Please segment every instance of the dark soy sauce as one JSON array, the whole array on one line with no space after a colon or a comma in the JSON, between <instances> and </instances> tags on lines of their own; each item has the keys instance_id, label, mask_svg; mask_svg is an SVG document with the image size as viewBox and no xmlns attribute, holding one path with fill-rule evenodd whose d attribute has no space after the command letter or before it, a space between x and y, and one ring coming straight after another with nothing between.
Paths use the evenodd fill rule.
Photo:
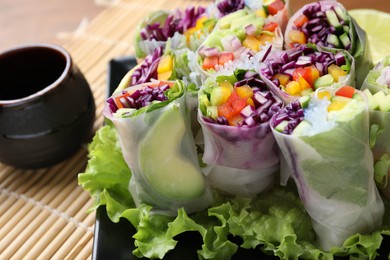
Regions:
<instances>
[{"instance_id":1,"label":"dark soy sauce","mask_svg":"<svg viewBox=\"0 0 390 260\"><path fill-rule=\"evenodd\" d=\"M58 51L42 48L26 48L28 49L14 51L3 54L0 60L0 100L10 100L23 98L33 94L41 90L55 82L61 75L63 73L66 66L66 57Z\"/></svg>"}]
</instances>

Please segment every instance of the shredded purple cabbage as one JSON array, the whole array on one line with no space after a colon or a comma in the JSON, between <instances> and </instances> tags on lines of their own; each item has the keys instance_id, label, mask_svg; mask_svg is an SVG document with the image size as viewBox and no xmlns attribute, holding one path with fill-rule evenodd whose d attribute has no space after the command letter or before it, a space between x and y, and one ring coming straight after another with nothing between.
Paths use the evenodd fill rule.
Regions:
<instances>
[{"instance_id":1,"label":"shredded purple cabbage","mask_svg":"<svg viewBox=\"0 0 390 260\"><path fill-rule=\"evenodd\" d=\"M221 0L217 5L217 7L219 11L221 17L242 9L245 7L245 1L243 0Z\"/></svg>"},{"instance_id":2,"label":"shredded purple cabbage","mask_svg":"<svg viewBox=\"0 0 390 260\"><path fill-rule=\"evenodd\" d=\"M118 98L117 102L120 102L123 107L126 108L139 109L146 106L150 105L154 101L164 101L168 99L165 93L168 89L170 89L169 85L165 84L157 87L146 86L145 88L135 91L129 95L125 95L129 92L126 90L122 90L122 95ZM115 113L119 108L115 101L113 97L110 97L107 102L112 113Z\"/></svg>"},{"instance_id":3,"label":"shredded purple cabbage","mask_svg":"<svg viewBox=\"0 0 390 260\"><path fill-rule=\"evenodd\" d=\"M274 127L278 126L281 122L285 121L289 122L283 130L284 135L285 134L291 134L293 131L304 118L304 111L299 100L297 100L292 102L287 105L283 109L279 111L272 117L271 124Z\"/></svg>"},{"instance_id":4,"label":"shredded purple cabbage","mask_svg":"<svg viewBox=\"0 0 390 260\"><path fill-rule=\"evenodd\" d=\"M148 82L152 79L157 79L157 72L158 64L163 53L163 47L159 47L155 49L153 53L147 56L138 68L136 68L131 76L130 85L128 86L132 86Z\"/></svg>"},{"instance_id":5,"label":"shredded purple cabbage","mask_svg":"<svg viewBox=\"0 0 390 260\"><path fill-rule=\"evenodd\" d=\"M205 14L206 9L200 6L198 7L187 7L184 11L178 10L168 15L163 25L159 23L155 23L147 25L141 30L140 35L143 40L147 40L166 41L170 38L177 32L182 34L190 28L195 26L197 21L201 16Z\"/></svg>"}]
</instances>

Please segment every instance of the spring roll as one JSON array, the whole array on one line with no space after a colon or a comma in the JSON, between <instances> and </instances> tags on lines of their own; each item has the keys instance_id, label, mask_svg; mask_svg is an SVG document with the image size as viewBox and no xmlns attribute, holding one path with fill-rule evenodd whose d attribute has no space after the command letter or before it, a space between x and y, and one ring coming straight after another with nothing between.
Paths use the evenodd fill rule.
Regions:
<instances>
[{"instance_id":1,"label":"spring roll","mask_svg":"<svg viewBox=\"0 0 390 260\"><path fill-rule=\"evenodd\" d=\"M336 49L343 49L349 52L354 58L356 62L356 78L358 89L362 84L364 79L368 72L373 66L371 59L371 54L368 43L368 39L365 32L361 29L342 4L336 1L320 1L307 4L297 11L291 18L288 23L285 33L285 49L293 48L298 45L307 44L313 44Z\"/></svg>"},{"instance_id":2,"label":"spring roll","mask_svg":"<svg viewBox=\"0 0 390 260\"><path fill-rule=\"evenodd\" d=\"M343 50L328 50L321 47L303 45L295 48L283 51L273 51L266 57L264 62L260 66L260 74L263 80L267 83L268 87L282 99L286 104L303 96L312 94L317 89L321 87L339 87L343 85L350 85L355 86L354 76L355 66L354 60L349 53Z\"/></svg>"},{"instance_id":3,"label":"spring roll","mask_svg":"<svg viewBox=\"0 0 390 260\"><path fill-rule=\"evenodd\" d=\"M215 18L210 18L206 12L206 8L200 6L198 7L189 7L184 10L177 10L169 12L163 11L154 12L147 16L138 24L136 32L135 42L136 58L143 58L152 53L154 49L161 46L164 48L168 39L171 39L173 49L178 49L186 47L194 51L197 49L214 27L216 20Z\"/></svg>"},{"instance_id":4,"label":"spring roll","mask_svg":"<svg viewBox=\"0 0 390 260\"><path fill-rule=\"evenodd\" d=\"M177 210L182 207L188 212L195 212L206 208L212 201L212 195L200 168L190 127L190 118L185 102L185 86L181 81L169 82L154 81L125 89L115 94L107 100L104 112L105 117L112 121L118 131L123 155L126 162L132 172L132 177L129 184L129 189L138 207L143 203L152 205L154 210L162 214L171 215L177 214Z\"/></svg>"},{"instance_id":5,"label":"spring roll","mask_svg":"<svg viewBox=\"0 0 390 260\"><path fill-rule=\"evenodd\" d=\"M243 9L225 16L219 20L215 28L197 51L197 55L196 59L198 71L204 76L204 80L208 77L223 69L228 70L234 68L242 68L246 69L247 65L252 57L266 49L269 44L275 49L281 49L283 44L283 36L279 25L275 22L271 22L261 17L258 17L252 10Z\"/></svg>"},{"instance_id":6,"label":"spring roll","mask_svg":"<svg viewBox=\"0 0 390 260\"><path fill-rule=\"evenodd\" d=\"M336 90L327 88L317 90L313 97L306 96L292 102L274 116L271 120L271 126L287 167L283 167L282 182L286 184L286 177L292 176L296 184L301 199L311 219L320 246L326 250L342 246L344 241L350 236L357 233L368 233L380 226L384 212L384 206L374 182L373 159L369 144L369 116L367 106L367 101L362 93L350 86L344 86Z\"/></svg>"},{"instance_id":7,"label":"spring roll","mask_svg":"<svg viewBox=\"0 0 390 260\"><path fill-rule=\"evenodd\" d=\"M280 99L268 91L256 72L241 70L237 70L235 74L226 76L219 76L214 79L210 77L203 85L199 93L199 107L198 118L203 131L204 141L204 151L203 160L207 165L207 178L211 185L224 192L233 195L254 196L272 187L275 173L279 168L279 161L275 147L275 141L269 125L269 120L273 114L281 109L282 103Z\"/></svg>"},{"instance_id":8,"label":"spring roll","mask_svg":"<svg viewBox=\"0 0 390 260\"><path fill-rule=\"evenodd\" d=\"M370 113L370 119L371 131L370 133L372 149L374 157L375 168L375 178L377 185L382 191L386 198L390 200L390 120L390 56L388 56L376 65L374 69L370 71L365 80L362 87L363 91L366 95L369 101Z\"/></svg>"},{"instance_id":9,"label":"spring roll","mask_svg":"<svg viewBox=\"0 0 390 260\"><path fill-rule=\"evenodd\" d=\"M254 11L256 15L278 23L284 32L289 18L288 9L289 11L289 1L278 0L270 1L248 0L234 0L236 1L228 0L218 0L220 1L215 1L214 5L209 8L214 15L219 18L230 14L243 9L248 9Z\"/></svg>"}]
</instances>

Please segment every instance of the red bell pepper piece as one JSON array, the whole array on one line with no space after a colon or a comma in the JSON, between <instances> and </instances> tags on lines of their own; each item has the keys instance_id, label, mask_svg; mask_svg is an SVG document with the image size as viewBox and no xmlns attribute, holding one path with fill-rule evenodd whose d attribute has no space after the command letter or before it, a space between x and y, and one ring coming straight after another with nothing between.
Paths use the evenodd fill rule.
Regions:
<instances>
[{"instance_id":1,"label":"red bell pepper piece","mask_svg":"<svg viewBox=\"0 0 390 260\"><path fill-rule=\"evenodd\" d=\"M228 98L225 103L218 107L218 116L224 116L228 121L230 126L231 125L237 125L238 120L237 116L239 116L241 111L247 104L247 98L242 98L238 95L236 91L234 90L230 96Z\"/></svg>"},{"instance_id":2,"label":"red bell pepper piece","mask_svg":"<svg viewBox=\"0 0 390 260\"><path fill-rule=\"evenodd\" d=\"M215 67L218 63L218 59L219 60L217 55L213 56L211 56L205 57L205 58L202 65L203 69L207 70L211 69L215 69Z\"/></svg>"},{"instance_id":3,"label":"red bell pepper piece","mask_svg":"<svg viewBox=\"0 0 390 260\"><path fill-rule=\"evenodd\" d=\"M262 29L262 30L272 32L276 31L275 30L278 26L279 25L275 22L270 22L266 24L265 24Z\"/></svg>"},{"instance_id":4,"label":"red bell pepper piece","mask_svg":"<svg viewBox=\"0 0 390 260\"><path fill-rule=\"evenodd\" d=\"M336 97L337 96L341 96L349 98L352 98L355 92L355 88L354 88L351 86L344 86L342 87L335 92Z\"/></svg>"},{"instance_id":5,"label":"red bell pepper piece","mask_svg":"<svg viewBox=\"0 0 390 260\"><path fill-rule=\"evenodd\" d=\"M293 21L295 22L293 22L296 27L299 28L303 26L304 24L308 22L308 17L305 15L303 14L299 16Z\"/></svg>"},{"instance_id":6,"label":"red bell pepper piece","mask_svg":"<svg viewBox=\"0 0 390 260\"><path fill-rule=\"evenodd\" d=\"M268 9L267 9L269 14L272 15L276 15L279 11L284 9L285 5L283 1L281 0L275 0L275 1L271 3L268 7Z\"/></svg>"},{"instance_id":7,"label":"red bell pepper piece","mask_svg":"<svg viewBox=\"0 0 390 260\"><path fill-rule=\"evenodd\" d=\"M221 53L219 57L218 62L219 65L223 65L227 62L229 61L233 61L234 59L234 54L230 52L225 52Z\"/></svg>"}]
</instances>

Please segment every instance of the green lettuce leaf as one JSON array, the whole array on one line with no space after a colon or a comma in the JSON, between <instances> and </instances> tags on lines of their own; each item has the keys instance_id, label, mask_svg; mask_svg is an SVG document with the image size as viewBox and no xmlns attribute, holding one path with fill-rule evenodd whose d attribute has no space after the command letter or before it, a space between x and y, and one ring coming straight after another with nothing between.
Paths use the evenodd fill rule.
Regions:
<instances>
[{"instance_id":1,"label":"green lettuce leaf","mask_svg":"<svg viewBox=\"0 0 390 260\"><path fill-rule=\"evenodd\" d=\"M239 248L246 249L254 248L259 254L259 258L264 257L264 253L277 256L282 259L333 259L333 255L342 256L350 256L355 259L359 258L374 259L385 235L390 236L390 202L384 199L386 209L383 226L371 234L364 235L356 234L347 239L342 248L333 248L330 252L326 252L317 247L314 232L311 225L310 218L305 211L293 185L286 187L277 187L268 193L252 199L240 197L225 197L216 193L216 204L204 211L189 215L181 208L178 212L178 216L172 217L151 213L151 206L145 205L136 208L128 190L128 184L131 177L131 173L123 159L120 148L117 131L113 126L107 125L98 130L89 148L89 160L85 172L78 175L78 183L95 199L95 204L91 211L102 205L106 206L108 216L114 222L118 222L120 218L124 218L137 229L133 237L136 248L133 252L136 257L162 258L178 245L178 236L187 232L192 232L201 237L202 243L197 253L200 259L231 259Z\"/></svg>"}]
</instances>

